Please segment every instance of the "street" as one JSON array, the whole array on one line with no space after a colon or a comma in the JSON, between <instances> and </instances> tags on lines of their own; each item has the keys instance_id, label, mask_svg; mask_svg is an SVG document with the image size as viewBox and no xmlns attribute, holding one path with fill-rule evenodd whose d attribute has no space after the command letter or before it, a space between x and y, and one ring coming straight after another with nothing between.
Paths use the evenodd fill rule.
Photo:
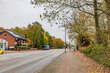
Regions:
<instances>
[{"instance_id":1,"label":"street","mask_svg":"<svg viewBox=\"0 0 110 73\"><path fill-rule=\"evenodd\" d=\"M18 53L14 53L8 54L0 55L0 73L32 73L44 66L44 65L48 63L54 59L58 56L62 54L64 51L64 49L57 49L53 50L49 50L35 51L22 52Z\"/></svg>"}]
</instances>

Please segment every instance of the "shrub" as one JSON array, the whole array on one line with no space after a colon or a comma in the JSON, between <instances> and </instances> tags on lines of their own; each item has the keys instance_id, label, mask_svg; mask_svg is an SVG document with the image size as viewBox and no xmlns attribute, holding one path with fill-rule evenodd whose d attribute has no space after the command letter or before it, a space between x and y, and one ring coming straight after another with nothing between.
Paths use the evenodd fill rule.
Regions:
<instances>
[{"instance_id":1,"label":"shrub","mask_svg":"<svg viewBox=\"0 0 110 73\"><path fill-rule=\"evenodd\" d=\"M31 49L31 47L23 46L15 46L15 48L19 48L23 50Z\"/></svg>"},{"instance_id":2,"label":"shrub","mask_svg":"<svg viewBox=\"0 0 110 73\"><path fill-rule=\"evenodd\" d=\"M84 52L85 51L85 47L81 47L79 50L81 51L79 52Z\"/></svg>"},{"instance_id":3,"label":"shrub","mask_svg":"<svg viewBox=\"0 0 110 73\"><path fill-rule=\"evenodd\" d=\"M87 56L92 58L96 61L107 66L108 67L110 67L110 47L108 47L104 45L93 44L85 48L84 52L86 55Z\"/></svg>"}]
</instances>

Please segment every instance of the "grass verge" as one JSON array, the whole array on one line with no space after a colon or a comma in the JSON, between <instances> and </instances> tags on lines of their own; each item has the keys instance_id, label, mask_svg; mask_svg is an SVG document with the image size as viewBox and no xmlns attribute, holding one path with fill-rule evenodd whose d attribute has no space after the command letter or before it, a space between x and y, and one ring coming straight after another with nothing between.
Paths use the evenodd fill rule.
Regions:
<instances>
[{"instance_id":1,"label":"grass verge","mask_svg":"<svg viewBox=\"0 0 110 73\"><path fill-rule=\"evenodd\" d=\"M94 44L92 44L90 45L87 47L82 49L84 50L81 49L81 52L82 50L85 54L87 56L102 64L108 67L110 67L110 47L102 45Z\"/></svg>"}]
</instances>

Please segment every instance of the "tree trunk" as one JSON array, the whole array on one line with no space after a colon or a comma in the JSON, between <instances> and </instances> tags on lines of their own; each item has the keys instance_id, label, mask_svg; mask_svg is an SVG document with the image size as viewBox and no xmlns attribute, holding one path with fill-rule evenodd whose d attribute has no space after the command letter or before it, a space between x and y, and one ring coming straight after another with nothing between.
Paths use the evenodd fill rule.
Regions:
<instances>
[{"instance_id":1,"label":"tree trunk","mask_svg":"<svg viewBox=\"0 0 110 73\"><path fill-rule=\"evenodd\" d=\"M97 4L97 0L94 0L94 16L95 22L96 34L96 42L97 44L101 44L101 40L100 31L99 23L97 9L98 11Z\"/></svg>"},{"instance_id":2,"label":"tree trunk","mask_svg":"<svg viewBox=\"0 0 110 73\"><path fill-rule=\"evenodd\" d=\"M110 38L110 0L106 0L107 11L106 16L107 14L107 18L108 30L109 40Z\"/></svg>"}]
</instances>

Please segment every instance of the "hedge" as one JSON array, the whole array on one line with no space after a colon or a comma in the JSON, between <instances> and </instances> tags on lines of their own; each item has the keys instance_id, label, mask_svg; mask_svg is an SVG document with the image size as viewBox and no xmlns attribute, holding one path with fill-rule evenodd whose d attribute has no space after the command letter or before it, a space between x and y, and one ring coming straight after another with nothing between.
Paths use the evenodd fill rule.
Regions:
<instances>
[{"instance_id":1,"label":"hedge","mask_svg":"<svg viewBox=\"0 0 110 73\"><path fill-rule=\"evenodd\" d=\"M23 46L15 46L15 48L19 48L23 50L27 49L31 49L31 47Z\"/></svg>"},{"instance_id":2,"label":"hedge","mask_svg":"<svg viewBox=\"0 0 110 73\"><path fill-rule=\"evenodd\" d=\"M91 45L85 48L84 52L86 55L86 56L90 57L96 61L108 67L110 67L110 47L109 47L102 45L95 44L91 44Z\"/></svg>"}]
</instances>

